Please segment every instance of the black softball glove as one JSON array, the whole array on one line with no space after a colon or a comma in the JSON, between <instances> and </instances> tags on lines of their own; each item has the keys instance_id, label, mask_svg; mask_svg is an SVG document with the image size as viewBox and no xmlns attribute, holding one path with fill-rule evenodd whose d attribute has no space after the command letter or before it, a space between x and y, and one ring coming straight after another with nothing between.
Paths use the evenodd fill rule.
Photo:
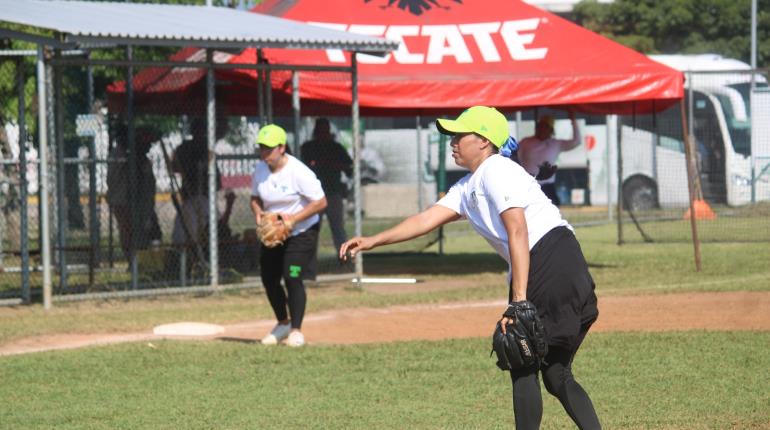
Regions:
<instances>
[{"instance_id":1,"label":"black softball glove","mask_svg":"<svg viewBox=\"0 0 770 430\"><path fill-rule=\"evenodd\" d=\"M539 166L539 170L536 176L536 180L545 180L550 178L557 172L558 166L545 161Z\"/></svg>"},{"instance_id":2,"label":"black softball glove","mask_svg":"<svg viewBox=\"0 0 770 430\"><path fill-rule=\"evenodd\" d=\"M492 347L497 356L497 366L502 370L516 370L538 364L543 361L547 353L547 345L543 326L534 304L528 301L510 303L503 316L515 321L506 325L506 333L502 332L501 324L498 322L494 331Z\"/></svg>"}]
</instances>

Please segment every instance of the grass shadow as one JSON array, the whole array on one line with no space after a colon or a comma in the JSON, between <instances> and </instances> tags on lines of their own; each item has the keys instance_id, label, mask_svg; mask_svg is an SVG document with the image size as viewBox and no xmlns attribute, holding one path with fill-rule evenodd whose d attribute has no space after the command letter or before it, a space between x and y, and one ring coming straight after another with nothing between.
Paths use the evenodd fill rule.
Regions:
<instances>
[{"instance_id":1,"label":"grass shadow","mask_svg":"<svg viewBox=\"0 0 770 430\"><path fill-rule=\"evenodd\" d=\"M436 275L451 274L469 274L507 271L507 263L496 254L491 253L457 253L440 255L436 253L367 253L365 257L365 274L370 275L417 274L432 274Z\"/></svg>"},{"instance_id":2,"label":"grass shadow","mask_svg":"<svg viewBox=\"0 0 770 430\"><path fill-rule=\"evenodd\" d=\"M249 338L236 337L228 336L224 336L222 337L217 337L216 340L221 341L227 342L231 342L247 344L259 344L260 342L255 339Z\"/></svg>"}]
</instances>

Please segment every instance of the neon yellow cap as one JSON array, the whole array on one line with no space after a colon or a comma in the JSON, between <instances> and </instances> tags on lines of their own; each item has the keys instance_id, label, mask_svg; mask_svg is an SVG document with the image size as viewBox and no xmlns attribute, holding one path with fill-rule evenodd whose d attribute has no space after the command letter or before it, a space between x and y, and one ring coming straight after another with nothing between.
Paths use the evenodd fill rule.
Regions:
<instances>
[{"instance_id":1,"label":"neon yellow cap","mask_svg":"<svg viewBox=\"0 0 770 430\"><path fill-rule=\"evenodd\" d=\"M494 108L483 106L474 106L467 109L454 120L444 119L437 119L436 124L439 132L443 134L450 135L461 133L475 133L487 139L499 148L505 143L509 136L509 132L508 123L504 115Z\"/></svg>"},{"instance_id":2,"label":"neon yellow cap","mask_svg":"<svg viewBox=\"0 0 770 430\"><path fill-rule=\"evenodd\" d=\"M274 124L268 124L261 128L260 128L257 139L257 144L269 147L275 147L281 145L286 145L287 137L285 130L279 126Z\"/></svg>"}]
</instances>

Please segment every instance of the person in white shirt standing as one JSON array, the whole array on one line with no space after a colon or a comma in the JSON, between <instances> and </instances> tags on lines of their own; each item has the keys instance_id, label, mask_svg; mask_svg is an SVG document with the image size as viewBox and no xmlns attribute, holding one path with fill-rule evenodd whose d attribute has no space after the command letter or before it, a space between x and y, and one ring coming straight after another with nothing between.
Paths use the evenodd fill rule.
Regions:
<instances>
[{"instance_id":1,"label":"person in white shirt standing","mask_svg":"<svg viewBox=\"0 0 770 430\"><path fill-rule=\"evenodd\" d=\"M305 164L286 152L286 133L281 127L272 124L261 127L257 140L261 162L257 163L252 179L251 206L257 226L264 212L279 213L286 224L293 226L291 236L283 244L273 248L262 246L260 254L260 275L278 324L260 342L266 345L273 345L285 340L287 345L297 347L306 344L301 329L307 298L303 280L314 279L317 265L317 251L320 220L319 213L326 208L327 202L319 180ZM282 278L286 289L281 284Z\"/></svg>"},{"instance_id":2,"label":"person in white shirt standing","mask_svg":"<svg viewBox=\"0 0 770 430\"><path fill-rule=\"evenodd\" d=\"M518 159L525 170L533 176L538 176L538 173L547 177L538 181L546 196L557 206L561 205L555 187L555 162L561 152L569 151L580 145L581 137L575 118L574 113L570 111L569 115L572 125L573 138L568 140L557 139L553 138L554 130L554 119L550 116L544 116L539 119L536 125L535 135L523 139L519 142ZM552 171L550 176L541 174L541 168Z\"/></svg>"},{"instance_id":3,"label":"person in white shirt standing","mask_svg":"<svg viewBox=\"0 0 770 430\"><path fill-rule=\"evenodd\" d=\"M437 119L437 127L440 132L451 136L452 157L459 166L469 169L470 173L457 182L436 204L389 229L369 237L355 237L344 243L340 250L340 259L354 258L358 252L415 238L452 221L466 219L509 265L508 283L509 301L512 306L534 306L545 328L548 351L542 366L538 364L511 372L515 422L518 430L539 428L543 409L538 373L542 374L547 391L558 398L569 415L581 429L600 429L600 424L590 398L572 376L571 367L572 361L590 326L599 317L593 281L571 226L562 218L558 208L549 201L533 176L509 158L518 144L509 136L507 119L493 107L475 106L466 110L455 120ZM504 316L498 322L504 327L513 321Z\"/></svg>"}]
</instances>

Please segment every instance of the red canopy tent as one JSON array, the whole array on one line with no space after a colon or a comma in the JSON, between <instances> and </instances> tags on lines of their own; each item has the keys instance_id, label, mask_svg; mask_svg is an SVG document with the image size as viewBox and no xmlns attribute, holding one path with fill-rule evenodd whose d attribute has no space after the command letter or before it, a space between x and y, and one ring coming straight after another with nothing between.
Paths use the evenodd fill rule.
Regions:
<instances>
[{"instance_id":1,"label":"red canopy tent","mask_svg":"<svg viewBox=\"0 0 770 430\"><path fill-rule=\"evenodd\" d=\"M399 50L383 58L359 55L359 89L362 114L411 114L455 110L478 104L507 108L572 106L585 112L604 113L640 113L661 110L683 96L683 74L634 51L561 18L518 0L500 1L475 1L445 0L426 1L390 0L344 0L333 2L318 0L283 1L267 0L253 11L339 29L402 41ZM304 111L306 101L350 104L349 81L332 81L317 73L301 73L300 88ZM272 50L265 53L270 62L335 65L350 63L340 51L290 53ZM255 53L250 50L233 59L239 62L254 61Z\"/></svg>"},{"instance_id":2,"label":"red canopy tent","mask_svg":"<svg viewBox=\"0 0 770 430\"><path fill-rule=\"evenodd\" d=\"M583 112L629 114L662 110L683 97L683 74L634 51L561 18L518 0L500 1L441 0L421 1L397 0L341 0L334 2L319 0L267 0L253 11L334 28L402 41L399 50L382 58L359 54L359 94L362 115L404 115L445 113L478 104L514 109L543 106L558 107L570 106ZM333 76L327 72L300 72L300 93L303 113L348 113L350 102L350 76ZM174 93L181 104L180 95L194 95L196 86L202 87L202 70L178 69L145 71L137 75L135 88L138 108L159 97L168 104L167 94ZM256 70L217 70L217 79L227 84L216 93L228 113L253 114L256 104ZM339 51L297 51L265 50L264 55L270 63L335 66L350 64L350 56ZM289 113L290 72L274 72L271 77L275 112ZM257 55L253 48L225 59L231 63L255 64ZM123 83L110 87L112 106L121 108ZM179 55L186 57L199 55L191 51Z\"/></svg>"}]
</instances>

